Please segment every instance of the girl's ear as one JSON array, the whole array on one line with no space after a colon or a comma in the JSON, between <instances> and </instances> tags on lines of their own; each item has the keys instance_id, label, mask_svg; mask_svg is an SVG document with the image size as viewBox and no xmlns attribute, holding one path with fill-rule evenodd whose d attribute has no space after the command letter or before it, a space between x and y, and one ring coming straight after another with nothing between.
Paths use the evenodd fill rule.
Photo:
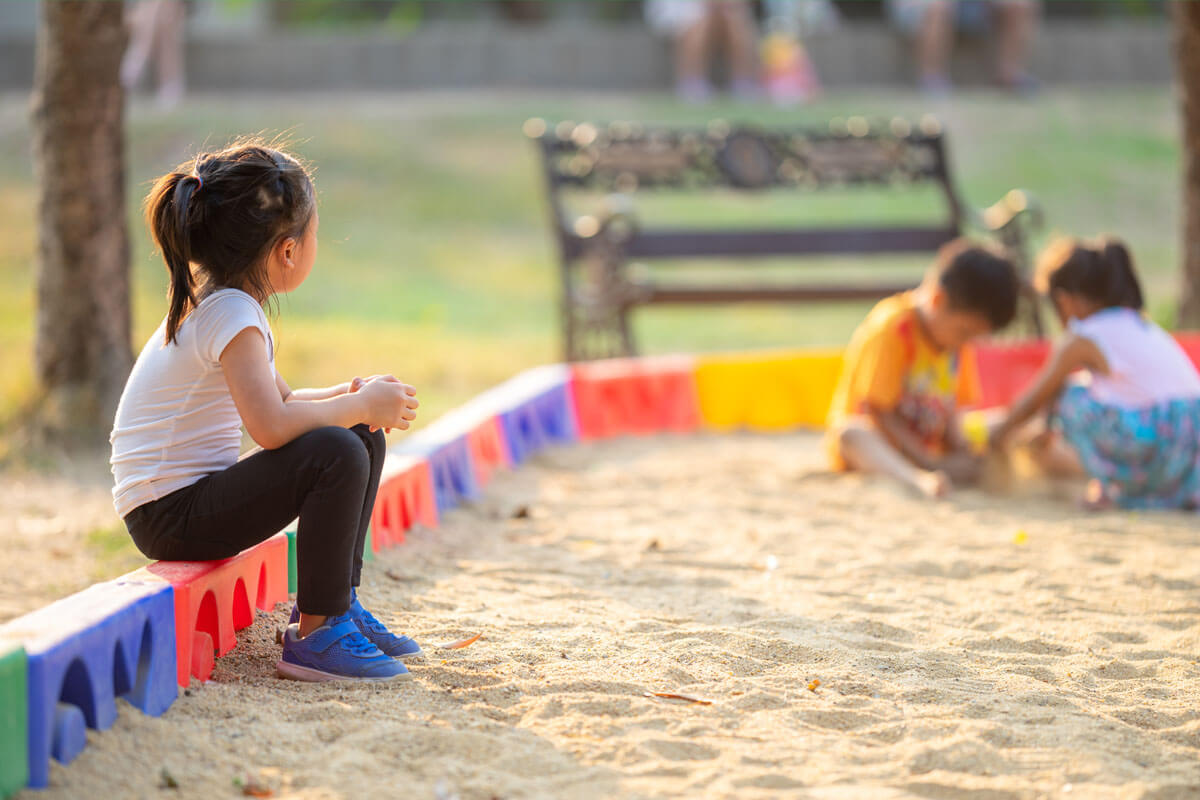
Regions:
<instances>
[{"instance_id":1,"label":"girl's ear","mask_svg":"<svg viewBox=\"0 0 1200 800\"><path fill-rule=\"evenodd\" d=\"M291 237L287 237L281 240L277 246L277 255L282 266L286 268L291 268L295 266L295 260L297 253L297 248L298 244L295 238Z\"/></svg>"}]
</instances>

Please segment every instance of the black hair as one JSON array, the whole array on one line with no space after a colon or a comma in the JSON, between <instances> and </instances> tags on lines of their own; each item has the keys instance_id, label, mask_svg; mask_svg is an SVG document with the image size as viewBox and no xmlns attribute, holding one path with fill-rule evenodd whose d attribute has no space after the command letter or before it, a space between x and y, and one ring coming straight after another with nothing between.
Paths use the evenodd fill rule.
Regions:
<instances>
[{"instance_id":1,"label":"black hair","mask_svg":"<svg viewBox=\"0 0 1200 800\"><path fill-rule=\"evenodd\" d=\"M240 288L262 302L273 294L265 269L265 256L275 244L286 238L303 235L315 212L315 194L309 171L293 156L258 139L243 139L217 152L200 154L158 179L145 200L145 217L166 264L169 278L166 342L175 342L180 324L196 304L198 286Z\"/></svg>"},{"instance_id":2,"label":"black hair","mask_svg":"<svg viewBox=\"0 0 1200 800\"><path fill-rule=\"evenodd\" d=\"M1016 314L1020 285L1016 269L1010 259L999 249L960 238L947 243L939 250L933 268L938 284L945 294L949 307L953 310L978 314L987 319L993 331L1003 329L1012 321Z\"/></svg>"},{"instance_id":3,"label":"black hair","mask_svg":"<svg viewBox=\"0 0 1200 800\"><path fill-rule=\"evenodd\" d=\"M1064 238L1051 243L1040 256L1035 281L1039 291L1049 294L1059 290L1080 296L1104 308L1123 307L1141 311L1144 307L1144 296L1128 247L1116 237L1105 236L1087 242L1072 238Z\"/></svg>"}]
</instances>

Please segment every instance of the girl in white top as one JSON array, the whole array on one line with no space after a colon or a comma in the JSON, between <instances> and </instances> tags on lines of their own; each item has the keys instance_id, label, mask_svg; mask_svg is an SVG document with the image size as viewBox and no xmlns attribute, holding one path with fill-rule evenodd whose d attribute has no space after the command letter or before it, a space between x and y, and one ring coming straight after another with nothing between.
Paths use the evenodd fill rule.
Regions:
<instances>
[{"instance_id":1,"label":"girl in white top","mask_svg":"<svg viewBox=\"0 0 1200 800\"><path fill-rule=\"evenodd\" d=\"M992 435L994 445L1002 444L1020 425L1043 409L1051 410L1051 423L1071 447L1081 467L1091 478L1088 501L1093 506L1117 505L1128 508L1200 508L1200 375L1184 351L1172 337L1143 315L1143 294L1126 245L1108 236L1093 242L1063 240L1052 244L1040 258L1037 276L1038 289L1048 295L1067 330L1044 368Z\"/></svg>"},{"instance_id":2,"label":"girl in white top","mask_svg":"<svg viewBox=\"0 0 1200 800\"><path fill-rule=\"evenodd\" d=\"M351 381L328 389L292 390L275 369L273 338L263 307L275 294L299 288L315 265L318 218L311 176L293 156L259 141L245 141L202 155L158 179L146 200L146 219L171 276L166 317L141 352L122 395L111 437L115 505L137 546L147 557L168 560L212 560L230 557L271 536L297 517L298 598L277 667L284 676L306 680L384 680L409 676L399 659L421 653L411 638L390 634L357 600L364 544L384 457L385 441L380 429L407 429L418 405L413 388L389 375ZM262 449L239 460L242 424Z\"/></svg>"}]
</instances>

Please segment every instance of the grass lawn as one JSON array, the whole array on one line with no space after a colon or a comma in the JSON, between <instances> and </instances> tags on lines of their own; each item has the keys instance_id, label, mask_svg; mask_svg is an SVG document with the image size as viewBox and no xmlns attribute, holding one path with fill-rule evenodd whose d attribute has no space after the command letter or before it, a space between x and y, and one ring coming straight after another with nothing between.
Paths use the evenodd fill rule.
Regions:
<instances>
[{"instance_id":1,"label":"grass lawn","mask_svg":"<svg viewBox=\"0 0 1200 800\"><path fill-rule=\"evenodd\" d=\"M313 276L292 296L281 298L276 326L279 369L293 386L324 385L379 371L391 371L419 387L425 421L521 368L559 358L556 256L549 233L538 162L520 127L526 117L701 123L713 117L778 125L822 123L837 115L918 117L931 109L917 94L838 93L795 112L739 105L687 108L661 96L543 96L492 93L420 95L195 97L170 115L134 103L128 121L129 218L134 244L135 349L139 348L165 313L166 272L150 248L138 207L152 179L205 146L218 146L237 134L288 132L299 153L316 165L321 217L320 255ZM1180 155L1173 95L1166 88L1047 93L1031 103L989 93L963 94L936 111L946 124L953 166L967 201L986 206L1014 186L1030 190L1044 202L1051 232L1122 234L1133 244L1156 318L1169 323L1177 294ZM0 425L12 425L18 410L32 399L35 205L26 97L0 96ZM864 311L862 304L643 310L636 331L649 352L841 344ZM735 199L667 201L662 208L692 219L778 217L851 219L865 211L886 218L906 218L929 202L899 193L874 199L832 195L812 203L774 196L750 203ZM860 265L828 261L817 268L862 270Z\"/></svg>"}]
</instances>

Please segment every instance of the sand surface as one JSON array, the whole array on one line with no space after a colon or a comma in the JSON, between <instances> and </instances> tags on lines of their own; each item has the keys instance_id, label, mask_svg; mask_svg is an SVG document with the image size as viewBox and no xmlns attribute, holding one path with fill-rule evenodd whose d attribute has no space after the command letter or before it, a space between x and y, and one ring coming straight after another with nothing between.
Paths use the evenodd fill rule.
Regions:
<instances>
[{"instance_id":1,"label":"sand surface","mask_svg":"<svg viewBox=\"0 0 1200 800\"><path fill-rule=\"evenodd\" d=\"M281 798L723 797L900 798L1180 798L1200 795L1200 538L1195 516L1083 514L1061 500L1038 496L996 497L970 491L937 505L916 500L880 481L822 474L818 437L801 434L779 437L711 436L625 440L548 453L519 472L499 476L478 506L448 514L440 530L419 532L368 567L361 597L382 619L419 638L430 653L407 684L387 686L305 685L276 679L274 632L288 608L261 615L205 685L195 685L161 718L151 720L125 705L113 730L89 734L89 746L71 767L53 766L51 789L19 798L238 797L250 780ZM439 652L430 646L480 632L484 638L467 649ZM710 705L646 698L646 691L677 692L712 701ZM162 789L165 771L178 788Z\"/></svg>"},{"instance_id":2,"label":"sand surface","mask_svg":"<svg viewBox=\"0 0 1200 800\"><path fill-rule=\"evenodd\" d=\"M15 470L0 474L0 551L3 555L3 578L0 582L0 623L42 607L55 600L81 590L100 580L111 578L147 561L127 555L109 558L93 539L95 531L124 529L112 505L112 485L105 454L91 454L71 460L63 459L54 464L53 475L31 470Z\"/></svg>"}]
</instances>

